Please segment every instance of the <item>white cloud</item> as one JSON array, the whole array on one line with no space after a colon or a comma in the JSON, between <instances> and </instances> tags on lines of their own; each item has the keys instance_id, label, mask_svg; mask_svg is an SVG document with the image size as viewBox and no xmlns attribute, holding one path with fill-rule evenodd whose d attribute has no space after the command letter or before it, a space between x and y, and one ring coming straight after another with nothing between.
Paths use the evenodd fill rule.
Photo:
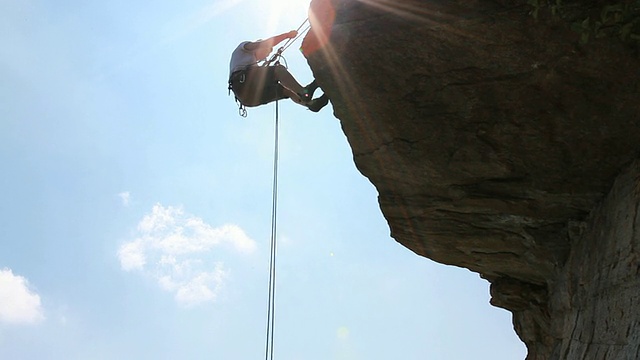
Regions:
<instances>
[{"instance_id":1,"label":"white cloud","mask_svg":"<svg viewBox=\"0 0 640 360\"><path fill-rule=\"evenodd\" d=\"M219 292L228 273L223 267L222 263L217 263L213 272L201 272L180 285L176 290L176 300L180 303L188 306L192 306L204 302L215 300Z\"/></svg>"},{"instance_id":2,"label":"white cloud","mask_svg":"<svg viewBox=\"0 0 640 360\"><path fill-rule=\"evenodd\" d=\"M256 242L247 236L243 230L236 225L229 224L214 228L199 218L185 213L182 208L156 204L148 214L138 223L134 239L121 245L118 251L118 255L122 269L126 271L137 271L154 278L162 289L173 293L177 302L185 306L192 306L205 302L215 301L229 273L222 261L215 261L215 250L229 249L241 254L253 253L257 247Z\"/></svg>"},{"instance_id":3,"label":"white cloud","mask_svg":"<svg viewBox=\"0 0 640 360\"><path fill-rule=\"evenodd\" d=\"M123 206L127 207L130 205L131 197L130 193L126 191L118 194L118 196L121 199Z\"/></svg>"},{"instance_id":4,"label":"white cloud","mask_svg":"<svg viewBox=\"0 0 640 360\"><path fill-rule=\"evenodd\" d=\"M40 296L36 293L29 289L29 284L27 279L21 276L14 275L11 269L5 268L0 271L0 322L16 324L30 324L37 323L44 320L43 310L41 305Z\"/></svg>"},{"instance_id":5,"label":"white cloud","mask_svg":"<svg viewBox=\"0 0 640 360\"><path fill-rule=\"evenodd\" d=\"M122 245L119 250L118 253L122 268L127 271L134 270L141 270L144 266L146 262L144 252L144 248L141 240L137 240Z\"/></svg>"}]
</instances>

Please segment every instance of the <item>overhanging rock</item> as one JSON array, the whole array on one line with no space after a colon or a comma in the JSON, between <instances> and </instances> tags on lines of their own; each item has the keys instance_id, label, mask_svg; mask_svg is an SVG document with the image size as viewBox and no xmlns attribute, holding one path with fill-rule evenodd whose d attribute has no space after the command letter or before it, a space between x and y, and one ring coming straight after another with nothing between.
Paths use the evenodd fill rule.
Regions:
<instances>
[{"instance_id":1,"label":"overhanging rock","mask_svg":"<svg viewBox=\"0 0 640 360\"><path fill-rule=\"evenodd\" d=\"M614 237L599 239L584 235L595 215L590 215L611 189L617 176L640 155L640 63L637 44L615 32L598 33L585 18L605 17L604 5L565 4L562 8L517 2L461 1L312 0L312 31L302 44L315 76L330 100L351 146L357 167L378 188L380 206L396 240L418 254L445 263L474 270L492 283L492 304L512 310L516 329L529 348L530 359L562 358L558 351L571 335L562 330L566 322L550 321L559 307L561 292L566 299L566 287L576 286L567 259L579 259L587 248L583 241L607 241L613 249L621 240ZM632 34L640 24L633 16L636 6L632 1L623 14L630 23L612 24ZM638 256L629 262L629 278L636 291L630 304L638 307Z\"/></svg>"}]
</instances>

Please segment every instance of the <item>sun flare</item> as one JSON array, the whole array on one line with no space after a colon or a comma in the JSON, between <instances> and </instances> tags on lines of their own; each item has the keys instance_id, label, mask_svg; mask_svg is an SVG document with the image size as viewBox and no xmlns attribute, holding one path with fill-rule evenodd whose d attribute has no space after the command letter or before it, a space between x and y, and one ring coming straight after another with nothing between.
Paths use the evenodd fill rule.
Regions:
<instances>
[{"instance_id":1,"label":"sun flare","mask_svg":"<svg viewBox=\"0 0 640 360\"><path fill-rule=\"evenodd\" d=\"M268 4L270 4L269 24L269 28L275 30L275 31L294 30L306 19L308 10L310 5L310 0L269 0Z\"/></svg>"}]
</instances>

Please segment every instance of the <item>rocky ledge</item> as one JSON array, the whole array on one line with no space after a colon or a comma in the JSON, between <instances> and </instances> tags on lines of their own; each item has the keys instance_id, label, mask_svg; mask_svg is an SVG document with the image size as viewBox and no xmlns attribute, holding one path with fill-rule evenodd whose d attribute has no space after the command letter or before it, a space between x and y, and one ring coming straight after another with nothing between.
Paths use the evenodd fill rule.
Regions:
<instances>
[{"instance_id":1,"label":"rocky ledge","mask_svg":"<svg viewBox=\"0 0 640 360\"><path fill-rule=\"evenodd\" d=\"M313 0L310 15L312 30L302 46L317 80L329 98L350 144L357 167L377 187L381 209L397 241L421 256L477 272L491 283L492 304L512 311L515 330L530 350L527 359L640 359L640 217L637 212L640 200L640 120L640 1L606 2L438 0Z\"/></svg>"}]
</instances>

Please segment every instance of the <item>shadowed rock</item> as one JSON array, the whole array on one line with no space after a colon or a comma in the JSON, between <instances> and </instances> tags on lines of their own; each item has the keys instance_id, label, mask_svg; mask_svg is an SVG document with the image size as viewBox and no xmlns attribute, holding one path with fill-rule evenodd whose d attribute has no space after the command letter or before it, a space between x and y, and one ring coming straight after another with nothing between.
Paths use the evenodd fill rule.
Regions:
<instances>
[{"instance_id":1,"label":"shadowed rock","mask_svg":"<svg viewBox=\"0 0 640 360\"><path fill-rule=\"evenodd\" d=\"M313 0L312 29L303 46L316 78L331 100L335 112L350 143L357 167L377 187L381 209L391 228L393 238L416 253L439 262L472 269L491 282L492 304L513 311L515 328L529 349L528 359L604 359L640 358L640 327L639 318L638 245L640 237L634 226L638 215L621 211L637 207L639 170L632 162L640 156L640 63L637 44L628 33L640 32L635 15L638 5L631 1L623 20L608 20L604 5L595 2L535 7L524 2L458 1ZM605 315L616 311L626 314L605 326ZM594 28L598 19L617 22L602 31ZM619 329L612 340L604 332ZM624 264L624 270L612 270L615 264ZM622 191L626 198L609 199ZM607 300L613 308L599 309ZM620 34L626 25L627 37ZM615 231L627 225L628 231Z\"/></svg>"}]
</instances>

